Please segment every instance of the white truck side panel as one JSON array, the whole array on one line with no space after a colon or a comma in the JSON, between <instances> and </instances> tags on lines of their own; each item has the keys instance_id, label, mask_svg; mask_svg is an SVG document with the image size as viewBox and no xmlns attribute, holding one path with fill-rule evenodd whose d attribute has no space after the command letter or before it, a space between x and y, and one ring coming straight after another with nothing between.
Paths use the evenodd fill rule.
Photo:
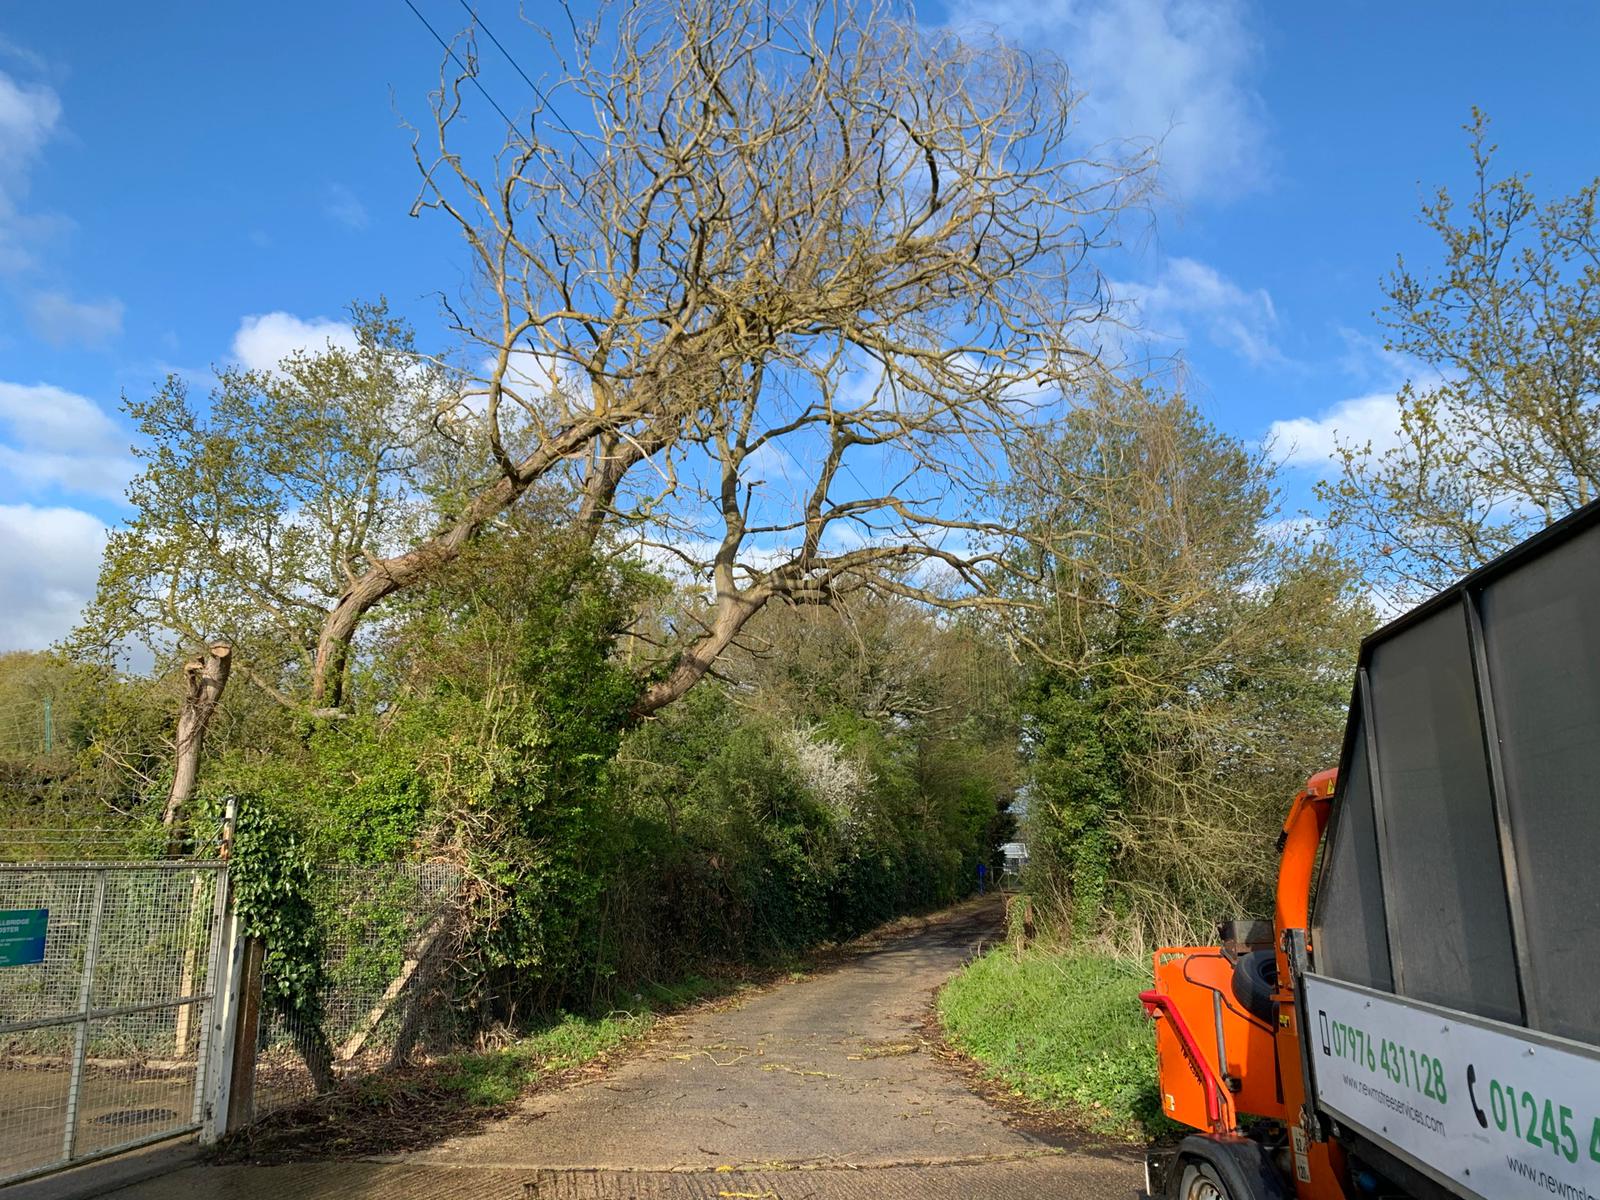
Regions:
<instances>
[{"instance_id":1,"label":"white truck side panel","mask_svg":"<svg viewBox=\"0 0 1600 1200\"><path fill-rule=\"evenodd\" d=\"M1585 1046L1309 974L1305 975L1306 1016L1319 1107L1461 1194L1489 1200L1600 1200L1600 1052Z\"/></svg>"}]
</instances>

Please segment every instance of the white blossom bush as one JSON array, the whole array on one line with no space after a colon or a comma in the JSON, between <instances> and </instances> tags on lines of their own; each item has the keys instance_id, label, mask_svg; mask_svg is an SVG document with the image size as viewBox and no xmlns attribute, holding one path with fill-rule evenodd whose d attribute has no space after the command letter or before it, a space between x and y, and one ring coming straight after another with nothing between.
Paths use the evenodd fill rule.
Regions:
<instances>
[{"instance_id":1,"label":"white blossom bush","mask_svg":"<svg viewBox=\"0 0 1600 1200\"><path fill-rule=\"evenodd\" d=\"M860 803L874 783L873 775L859 760L848 755L842 745L824 736L817 726L797 725L782 733L782 742L792 760L799 779L817 801L830 809L842 824L854 823L860 819Z\"/></svg>"}]
</instances>

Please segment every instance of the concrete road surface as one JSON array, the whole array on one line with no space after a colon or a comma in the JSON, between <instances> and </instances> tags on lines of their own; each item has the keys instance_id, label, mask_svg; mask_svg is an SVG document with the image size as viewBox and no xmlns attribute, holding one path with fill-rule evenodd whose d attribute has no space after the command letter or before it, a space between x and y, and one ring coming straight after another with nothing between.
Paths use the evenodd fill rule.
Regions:
<instances>
[{"instance_id":1,"label":"concrete road surface","mask_svg":"<svg viewBox=\"0 0 1600 1200\"><path fill-rule=\"evenodd\" d=\"M968 1088L959 1074L932 1056L918 1034L934 990L984 941L998 936L1001 916L997 903L966 908L822 974L776 987L733 1009L690 1015L673 1023L667 1035L598 1080L527 1098L511 1116L472 1134L384 1162L195 1167L114 1193L118 1200L311 1200L315 1198L510 1197L578 1199L700 1197L718 1200L1037 1197L1131 1200L1143 1180L1136 1155L1083 1151L1022 1129Z\"/></svg>"}]
</instances>

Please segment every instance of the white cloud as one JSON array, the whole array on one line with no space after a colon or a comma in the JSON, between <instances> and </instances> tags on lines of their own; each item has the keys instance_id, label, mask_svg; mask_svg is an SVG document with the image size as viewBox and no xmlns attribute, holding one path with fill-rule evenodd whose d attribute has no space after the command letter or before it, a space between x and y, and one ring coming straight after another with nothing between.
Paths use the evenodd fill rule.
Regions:
<instances>
[{"instance_id":1,"label":"white cloud","mask_svg":"<svg viewBox=\"0 0 1600 1200\"><path fill-rule=\"evenodd\" d=\"M43 73L49 71L49 62L40 55L0 34L0 56L9 57L22 63L34 72Z\"/></svg>"},{"instance_id":2,"label":"white cloud","mask_svg":"<svg viewBox=\"0 0 1600 1200\"><path fill-rule=\"evenodd\" d=\"M1267 440L1288 465L1312 469L1328 469L1340 445L1359 447L1369 442L1379 454L1397 445L1399 440L1399 404L1394 392L1380 392L1345 400L1317 417L1302 417L1272 422Z\"/></svg>"},{"instance_id":3,"label":"white cloud","mask_svg":"<svg viewBox=\"0 0 1600 1200\"><path fill-rule=\"evenodd\" d=\"M1327 533L1326 522L1309 516L1290 516L1275 519L1258 524L1258 532L1263 538L1280 545L1291 545L1297 543L1324 541Z\"/></svg>"},{"instance_id":4,"label":"white cloud","mask_svg":"<svg viewBox=\"0 0 1600 1200\"><path fill-rule=\"evenodd\" d=\"M29 321L36 334L56 346L76 344L92 347L102 346L121 333L124 313L123 301L113 298L96 302L76 301L62 291L48 291L34 295L28 302Z\"/></svg>"},{"instance_id":5,"label":"white cloud","mask_svg":"<svg viewBox=\"0 0 1600 1200\"><path fill-rule=\"evenodd\" d=\"M544 352L519 347L512 350L501 383L508 398L502 404L502 421L507 419L507 406L525 406L547 418L564 409L587 409L592 403L592 389L587 375L576 362ZM457 416L483 416L487 411L489 397L488 386L497 368L498 356L486 355L478 361L477 375L464 381L464 388L457 402Z\"/></svg>"},{"instance_id":6,"label":"white cloud","mask_svg":"<svg viewBox=\"0 0 1600 1200\"><path fill-rule=\"evenodd\" d=\"M26 385L0 381L0 476L9 476L13 485L32 490L53 487L72 492L120 500L137 467L126 434L111 416L88 398L48 384Z\"/></svg>"},{"instance_id":7,"label":"white cloud","mask_svg":"<svg viewBox=\"0 0 1600 1200\"><path fill-rule=\"evenodd\" d=\"M26 213L7 208L4 196L0 194L0 276L17 276L33 270L40 264L40 249L72 229L75 223L63 215L51 213Z\"/></svg>"},{"instance_id":8,"label":"white cloud","mask_svg":"<svg viewBox=\"0 0 1600 1200\"><path fill-rule=\"evenodd\" d=\"M8 73L0 70L0 195L15 201L26 188L28 174L35 160L58 126L62 112L59 97L49 85L20 83Z\"/></svg>"},{"instance_id":9,"label":"white cloud","mask_svg":"<svg viewBox=\"0 0 1600 1200\"><path fill-rule=\"evenodd\" d=\"M8 565L0 574L0 602L5 616L0 621L0 651L44 648L70 631L86 603L92 598L108 531L102 522L90 514L73 508L0 504L0 561Z\"/></svg>"},{"instance_id":10,"label":"white cloud","mask_svg":"<svg viewBox=\"0 0 1600 1200\"><path fill-rule=\"evenodd\" d=\"M660 540L641 540L634 545L633 552L647 566L685 586L709 585L712 564L721 542L712 537L668 536ZM764 572L792 559L795 553L794 548L774 546L759 546L747 544L741 547L737 560L738 565L746 570L739 572L742 582L746 575Z\"/></svg>"},{"instance_id":11,"label":"white cloud","mask_svg":"<svg viewBox=\"0 0 1600 1200\"><path fill-rule=\"evenodd\" d=\"M775 438L764 443L748 456L741 465L741 479L745 482L762 481L806 484L811 481L812 472L797 459L793 450L783 443L783 439Z\"/></svg>"},{"instance_id":12,"label":"white cloud","mask_svg":"<svg viewBox=\"0 0 1600 1200\"><path fill-rule=\"evenodd\" d=\"M1266 135L1263 103L1248 80L1260 47L1249 25L1246 0L954 0L953 25L991 26L1011 42L1027 48L1047 46L1062 56L1084 98L1079 115L1084 132L1099 142L1131 138L1158 140L1162 176L1167 188L1181 200L1234 197L1259 185L1263 179Z\"/></svg>"},{"instance_id":13,"label":"white cloud","mask_svg":"<svg viewBox=\"0 0 1600 1200\"><path fill-rule=\"evenodd\" d=\"M1274 341L1279 315L1267 290L1244 288L1209 265L1191 258L1173 257L1152 283L1122 282L1112 288L1120 303L1133 306L1133 321L1139 333L1155 341L1187 341L1197 329L1213 343L1238 355L1253 365L1281 364L1286 360Z\"/></svg>"},{"instance_id":14,"label":"white cloud","mask_svg":"<svg viewBox=\"0 0 1600 1200\"><path fill-rule=\"evenodd\" d=\"M570 360L545 352L516 347L509 354L505 373L502 380L503 385L526 399L554 393L587 401L591 395L588 380L580 365ZM483 382L491 379L498 363L497 355L485 355L479 368Z\"/></svg>"},{"instance_id":15,"label":"white cloud","mask_svg":"<svg viewBox=\"0 0 1600 1200\"><path fill-rule=\"evenodd\" d=\"M852 521L835 521L825 528L822 539L822 547L825 552L831 554L842 554L870 545L875 540L870 526Z\"/></svg>"},{"instance_id":16,"label":"white cloud","mask_svg":"<svg viewBox=\"0 0 1600 1200\"><path fill-rule=\"evenodd\" d=\"M335 183L330 185L324 209L325 214L338 223L354 231L364 230L369 222L368 212L361 201L351 189L342 184Z\"/></svg>"},{"instance_id":17,"label":"white cloud","mask_svg":"<svg viewBox=\"0 0 1600 1200\"><path fill-rule=\"evenodd\" d=\"M349 324L321 317L306 320L287 312L274 312L245 316L233 340L233 354L246 369L272 371L285 359L297 352L318 353L331 345L352 350L358 346L353 328Z\"/></svg>"},{"instance_id":18,"label":"white cloud","mask_svg":"<svg viewBox=\"0 0 1600 1200\"><path fill-rule=\"evenodd\" d=\"M15 273L34 265L36 245L60 226L60 218L33 216L23 213L19 207L29 188L31 172L42 149L58 129L62 112L59 96L49 85L22 82L0 69L0 272Z\"/></svg>"},{"instance_id":19,"label":"white cloud","mask_svg":"<svg viewBox=\"0 0 1600 1200\"><path fill-rule=\"evenodd\" d=\"M86 397L46 384L27 385L0 382L0 420L10 426L13 438L32 448L51 450L68 450L84 444L95 444L114 439L119 431L112 418Z\"/></svg>"}]
</instances>

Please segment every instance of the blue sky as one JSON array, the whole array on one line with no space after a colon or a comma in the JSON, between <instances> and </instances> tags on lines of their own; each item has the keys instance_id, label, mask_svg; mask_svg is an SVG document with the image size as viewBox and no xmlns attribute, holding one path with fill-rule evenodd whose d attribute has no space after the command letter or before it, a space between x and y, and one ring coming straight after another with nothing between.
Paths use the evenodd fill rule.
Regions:
<instances>
[{"instance_id":1,"label":"blue sky","mask_svg":"<svg viewBox=\"0 0 1600 1200\"><path fill-rule=\"evenodd\" d=\"M90 592L103 531L125 511L117 498L130 467L120 394L146 392L169 370L200 377L213 362L262 361L329 334L348 300L383 293L427 335L440 329L433 293L459 287L465 258L444 222L408 216L417 183L402 118L422 116L441 52L401 0L313 6L292 0L274 5L8 5L0 9L0 606L0 649L44 645L65 631ZM1164 350L1182 351L1185 383L1214 421L1251 440L1277 433L1293 496L1305 497L1335 434L1382 437L1408 366L1383 354L1372 312L1396 252L1425 262L1434 251L1415 221L1419 199L1436 184L1462 185L1470 166L1461 126L1474 103L1490 112L1505 167L1530 173L1542 195L1568 191L1600 173L1600 92L1587 82L1600 35L1600 5L1456 3L1297 5L1218 0L956 0L921 10L925 21L985 21L1029 46L1050 46L1064 57L1086 95L1081 115L1087 135L1163 137L1164 193L1149 231L1103 266ZM551 68L547 50L517 24L515 0L481 0L482 16L535 75ZM484 47L488 85L504 106L519 105L527 89ZM416 0L441 31L457 30L466 16L456 0Z\"/></svg>"}]
</instances>

